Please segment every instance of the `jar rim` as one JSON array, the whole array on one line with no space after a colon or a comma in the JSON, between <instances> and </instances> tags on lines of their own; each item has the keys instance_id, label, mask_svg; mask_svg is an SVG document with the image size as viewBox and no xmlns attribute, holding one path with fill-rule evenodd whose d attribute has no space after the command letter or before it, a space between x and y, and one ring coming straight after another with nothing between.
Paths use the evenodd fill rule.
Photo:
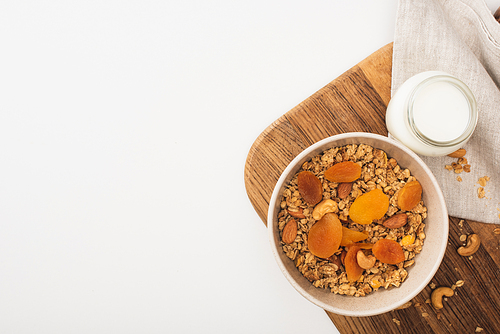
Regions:
<instances>
[{"instance_id":1,"label":"jar rim","mask_svg":"<svg viewBox=\"0 0 500 334\"><path fill-rule=\"evenodd\" d=\"M409 95L407 102L407 117L406 117L408 125L411 130L420 140L428 145L433 146L447 147L456 145L460 143L468 140L473 133L476 126L478 117L477 108L477 104L473 94L467 85L457 78L453 76L445 74L437 74L424 80L415 86ZM443 81L452 85L460 91L467 100L469 109L469 117L465 128L461 135L451 140L441 141L430 138L420 131L414 120L413 107L416 99L418 95L423 89L431 84L439 81Z\"/></svg>"}]
</instances>

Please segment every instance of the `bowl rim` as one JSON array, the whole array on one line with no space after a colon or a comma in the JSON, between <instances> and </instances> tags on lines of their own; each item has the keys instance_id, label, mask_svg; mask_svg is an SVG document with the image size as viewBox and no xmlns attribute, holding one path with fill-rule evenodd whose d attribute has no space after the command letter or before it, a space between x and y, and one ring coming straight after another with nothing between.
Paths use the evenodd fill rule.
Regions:
<instances>
[{"instance_id":1,"label":"bowl rim","mask_svg":"<svg viewBox=\"0 0 500 334\"><path fill-rule=\"evenodd\" d=\"M405 297L400 299L398 302L386 307L379 307L366 311L352 311L336 307L326 303L311 295L299 285L287 270L278 253L281 249L280 245L275 243L273 222L274 220L274 206L288 175L299 162L303 160L312 152L331 142L345 139L356 138L375 140L380 140L397 147L406 153L420 165L435 186L436 190L436 194L439 198L439 202L445 204L440 206L441 214L445 217L449 217L444 196L438 182L430 169L418 155L396 140L388 137L377 134L362 132L348 132L346 133L334 135L323 139L311 145L303 150L289 163L281 174L273 190L268 209L267 222L268 235L274 257L281 271L291 285L306 299L325 310L339 315L360 317L377 315L391 311L411 300L423 290L432 279L440 266L445 254L449 232L449 220L442 226L442 230L444 242L441 243L437 254L436 261L427 275L422 281L413 291Z\"/></svg>"}]
</instances>

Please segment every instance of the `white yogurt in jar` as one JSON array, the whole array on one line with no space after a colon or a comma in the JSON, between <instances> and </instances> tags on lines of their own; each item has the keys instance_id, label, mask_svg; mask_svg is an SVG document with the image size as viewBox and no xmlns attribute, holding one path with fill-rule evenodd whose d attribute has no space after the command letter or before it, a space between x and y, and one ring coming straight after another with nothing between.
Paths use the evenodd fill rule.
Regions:
<instances>
[{"instance_id":1,"label":"white yogurt in jar","mask_svg":"<svg viewBox=\"0 0 500 334\"><path fill-rule=\"evenodd\" d=\"M472 134L477 123L477 108L473 94L465 84L456 78L444 72L436 71L431 71L418 74L407 80L398 90L389 103L386 114L386 124L390 135L417 153L428 156L441 156L453 152L462 147Z\"/></svg>"}]
</instances>

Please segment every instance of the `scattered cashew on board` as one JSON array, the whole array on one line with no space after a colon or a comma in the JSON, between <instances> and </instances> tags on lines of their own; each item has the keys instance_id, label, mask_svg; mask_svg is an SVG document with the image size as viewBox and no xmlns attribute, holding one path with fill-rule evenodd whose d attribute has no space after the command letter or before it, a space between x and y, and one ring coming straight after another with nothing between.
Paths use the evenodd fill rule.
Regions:
<instances>
[{"instance_id":1,"label":"scattered cashew on board","mask_svg":"<svg viewBox=\"0 0 500 334\"><path fill-rule=\"evenodd\" d=\"M449 287L439 287L434 290L431 295L431 302L435 309L442 309L443 307L443 296L450 297L454 296L454 290Z\"/></svg>"},{"instance_id":2,"label":"scattered cashew on board","mask_svg":"<svg viewBox=\"0 0 500 334\"><path fill-rule=\"evenodd\" d=\"M473 234L468 236L467 243L465 247L463 246L459 248L458 248L457 252L462 256L467 257L473 255L479 248L480 244L480 240L478 235L477 234Z\"/></svg>"}]
</instances>

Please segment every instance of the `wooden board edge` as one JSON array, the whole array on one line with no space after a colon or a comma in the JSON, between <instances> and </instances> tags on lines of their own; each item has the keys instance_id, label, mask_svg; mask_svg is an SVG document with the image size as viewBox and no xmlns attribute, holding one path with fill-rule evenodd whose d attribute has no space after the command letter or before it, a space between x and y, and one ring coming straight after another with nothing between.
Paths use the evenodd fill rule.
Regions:
<instances>
[{"instance_id":1,"label":"wooden board edge","mask_svg":"<svg viewBox=\"0 0 500 334\"><path fill-rule=\"evenodd\" d=\"M358 64L354 66L326 85L283 115L266 128L256 139L249 150L245 163L244 172L244 182L247 195L253 207L265 225L267 224L268 198L264 198L263 193L258 189L258 182L256 182L256 176L252 174L252 166L266 137L272 137L275 131L279 130L285 127L289 130L294 131L293 126L288 122L287 117L295 112L299 112L301 105L315 96L320 95L322 91L344 78L354 71L362 70L369 80L377 80L377 72L383 67L383 71L387 71L387 67L392 65L392 47L393 43L389 43L371 54ZM378 85L374 84L373 87L381 97L385 104L390 95L384 85ZM294 140L300 144L304 149L307 145L300 140L299 136L295 136ZM379 60L381 54L386 55L381 58L389 58L388 62ZM257 199L258 196L263 196L262 200ZM293 157L299 153L293 153ZM272 186L274 189L275 182Z\"/></svg>"}]
</instances>

